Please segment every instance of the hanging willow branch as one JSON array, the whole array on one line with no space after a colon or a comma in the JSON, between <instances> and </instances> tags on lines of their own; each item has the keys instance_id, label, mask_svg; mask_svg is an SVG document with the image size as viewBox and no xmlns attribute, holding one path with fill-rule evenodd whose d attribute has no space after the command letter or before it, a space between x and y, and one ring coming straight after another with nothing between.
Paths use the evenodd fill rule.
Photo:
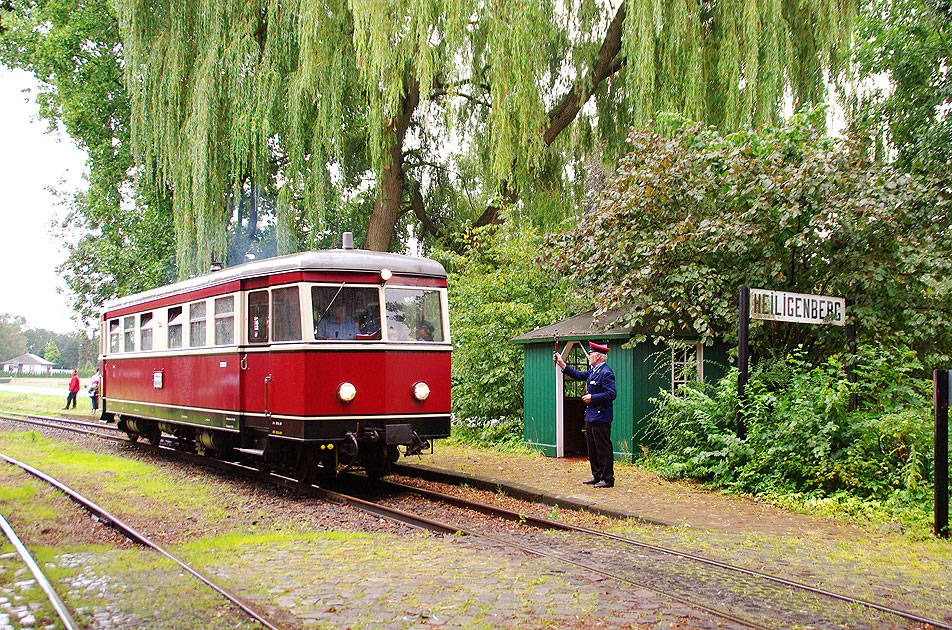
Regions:
<instances>
[{"instance_id":1,"label":"hanging willow branch","mask_svg":"<svg viewBox=\"0 0 952 630\"><path fill-rule=\"evenodd\" d=\"M386 248L399 212L392 207L419 195L419 181L409 183L398 169L408 139L432 133L435 127L457 135L483 166L483 190L526 190L554 160L578 159L596 147L619 147L630 123L643 124L659 111L676 111L729 131L777 122L784 93L789 90L798 104L822 99L826 76L835 77L845 56L856 0L570 0L498 0L488 4L474 0L116 0L132 111L132 134L143 176L173 190L178 266L184 275L200 271L224 254L233 201L246 181L275 197L279 248L288 251L313 244L337 205L341 174L358 180L366 169L377 179L373 224L381 226L374 247ZM594 132L561 139L580 116ZM465 99L440 88L454 83L472 86ZM594 99L591 113L582 107Z\"/></svg>"}]
</instances>

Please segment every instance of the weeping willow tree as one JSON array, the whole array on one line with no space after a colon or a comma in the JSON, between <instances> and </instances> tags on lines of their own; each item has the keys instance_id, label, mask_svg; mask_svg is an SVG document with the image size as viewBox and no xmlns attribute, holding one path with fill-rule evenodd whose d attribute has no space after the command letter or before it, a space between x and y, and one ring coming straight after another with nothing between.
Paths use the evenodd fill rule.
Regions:
<instances>
[{"instance_id":1,"label":"weeping willow tree","mask_svg":"<svg viewBox=\"0 0 952 630\"><path fill-rule=\"evenodd\" d=\"M677 111L729 131L777 122L785 93L799 103L823 101L825 79L837 76L847 51L854 0L562 0L255 0L116 0L132 106L132 135L144 176L173 190L177 252L181 273L193 273L222 255L236 202L254 190L273 196L281 252L317 244L342 206L366 198L365 247L382 250L397 246L396 227L410 224L420 236L498 220L499 205L516 202L528 209L552 203L570 208L584 178L584 162L595 152L611 162L630 126L645 124L658 110Z\"/></svg>"}]
</instances>

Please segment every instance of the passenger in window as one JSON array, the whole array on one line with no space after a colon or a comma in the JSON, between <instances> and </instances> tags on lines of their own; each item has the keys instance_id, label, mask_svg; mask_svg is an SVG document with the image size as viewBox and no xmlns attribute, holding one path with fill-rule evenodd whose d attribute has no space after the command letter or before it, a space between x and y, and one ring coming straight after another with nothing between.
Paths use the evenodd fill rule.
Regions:
<instances>
[{"instance_id":1,"label":"passenger in window","mask_svg":"<svg viewBox=\"0 0 952 630\"><path fill-rule=\"evenodd\" d=\"M409 339L410 329L406 324L401 321L395 320L390 320L388 328L388 336L390 341L406 341Z\"/></svg>"},{"instance_id":2,"label":"passenger in window","mask_svg":"<svg viewBox=\"0 0 952 630\"><path fill-rule=\"evenodd\" d=\"M353 340L360 332L359 328L352 318L347 313L347 308L343 305L334 305L327 316L325 316L319 323L314 335L318 339L334 339Z\"/></svg>"},{"instance_id":3,"label":"passenger in window","mask_svg":"<svg viewBox=\"0 0 952 630\"><path fill-rule=\"evenodd\" d=\"M360 332L366 335L374 335L380 333L379 305L376 303L372 303L364 310L358 318L358 325Z\"/></svg>"},{"instance_id":4,"label":"passenger in window","mask_svg":"<svg viewBox=\"0 0 952 630\"><path fill-rule=\"evenodd\" d=\"M432 324L422 319L417 326L416 331L416 339L420 341L433 341L433 334L434 328Z\"/></svg>"}]
</instances>

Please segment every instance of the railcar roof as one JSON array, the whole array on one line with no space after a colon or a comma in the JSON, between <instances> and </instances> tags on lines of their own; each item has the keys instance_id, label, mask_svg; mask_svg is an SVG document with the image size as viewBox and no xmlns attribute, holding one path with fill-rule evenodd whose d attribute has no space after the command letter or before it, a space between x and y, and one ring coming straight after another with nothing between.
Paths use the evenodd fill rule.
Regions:
<instances>
[{"instance_id":1,"label":"railcar roof","mask_svg":"<svg viewBox=\"0 0 952 630\"><path fill-rule=\"evenodd\" d=\"M143 292L108 301L103 306L103 310L113 310L173 295L226 283L237 280L298 271L361 272L378 272L382 269L388 269L395 274L445 278L447 274L441 264L430 259L399 254L353 249L335 249L329 250L311 251L252 261Z\"/></svg>"}]
</instances>

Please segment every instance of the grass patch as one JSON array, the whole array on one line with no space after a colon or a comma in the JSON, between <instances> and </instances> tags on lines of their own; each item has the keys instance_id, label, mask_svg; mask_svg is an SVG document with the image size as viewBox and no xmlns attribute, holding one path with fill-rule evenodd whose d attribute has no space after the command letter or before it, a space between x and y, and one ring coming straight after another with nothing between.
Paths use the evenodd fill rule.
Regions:
<instances>
[{"instance_id":1,"label":"grass patch","mask_svg":"<svg viewBox=\"0 0 952 630\"><path fill-rule=\"evenodd\" d=\"M93 452L72 444L53 441L34 431L0 433L0 450L12 457L39 468L55 477L62 479L82 492L93 486L101 504L108 509L127 509L134 504L136 514L151 517L169 516L172 510L188 510L190 515L198 506L209 513L215 509L225 509L208 484L191 482L184 473L170 472L150 464L131 459Z\"/></svg>"},{"instance_id":2,"label":"grass patch","mask_svg":"<svg viewBox=\"0 0 952 630\"><path fill-rule=\"evenodd\" d=\"M74 415L87 418L91 412L91 403L89 398L82 389L78 395L76 409L65 410L59 406L65 404L66 396L65 388L62 392L52 389L50 394L27 393L7 391L0 391L0 411L13 411L25 413L32 413L42 415Z\"/></svg>"}]
</instances>

